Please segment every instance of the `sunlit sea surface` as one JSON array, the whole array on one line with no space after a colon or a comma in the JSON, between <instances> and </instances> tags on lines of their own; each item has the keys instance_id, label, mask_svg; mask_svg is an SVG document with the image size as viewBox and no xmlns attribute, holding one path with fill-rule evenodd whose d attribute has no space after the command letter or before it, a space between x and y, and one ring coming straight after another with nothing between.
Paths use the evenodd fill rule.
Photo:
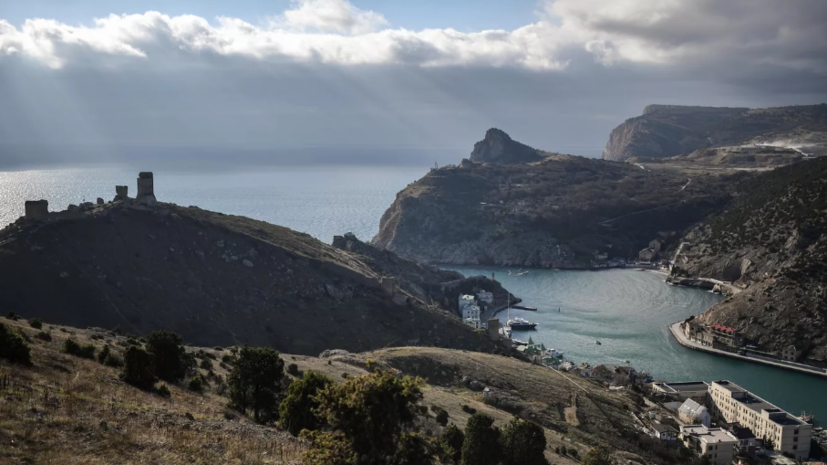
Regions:
<instances>
[{"instance_id":1,"label":"sunlit sea surface","mask_svg":"<svg viewBox=\"0 0 827 465\"><path fill-rule=\"evenodd\" d=\"M566 353L567 358L577 362L630 364L657 377L672 380L701 380L729 379L739 383L796 414L806 410L822 420L827 419L827 380L811 376L705 354L680 347L669 334L667 324L703 311L718 300L718 296L700 290L667 286L660 274L630 270L610 270L597 272L534 270L521 277L508 276L507 269L482 267L451 267L467 275L492 274L527 304L539 307L539 312L513 311L517 315L538 322L539 330L529 333L515 333L515 337L525 339L529 337ZM251 172L155 172L155 195L162 201L251 217L306 232L329 244L334 235L350 231L367 241L377 232L381 216L394 199L397 192L426 173L429 168L393 167L384 168L315 167L270 169ZM126 184L134 197L137 172L112 167L91 169L43 170L0 173L0 225L8 224L23 215L23 200L44 198L49 201L51 211L100 197L109 200L114 196L114 185Z\"/></svg>"}]
</instances>

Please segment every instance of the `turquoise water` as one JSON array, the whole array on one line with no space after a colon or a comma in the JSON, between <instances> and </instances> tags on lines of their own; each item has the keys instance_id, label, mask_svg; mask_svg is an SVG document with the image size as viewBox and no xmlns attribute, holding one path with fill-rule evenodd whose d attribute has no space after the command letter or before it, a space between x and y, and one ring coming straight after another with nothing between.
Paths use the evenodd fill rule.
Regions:
<instances>
[{"instance_id":1,"label":"turquoise water","mask_svg":"<svg viewBox=\"0 0 827 465\"><path fill-rule=\"evenodd\" d=\"M630 270L568 271L531 269L524 277L508 276L508 269L489 267L448 267L468 276L495 273L495 277L511 292L524 299L523 304L538 307L538 312L512 310L511 314L539 323L536 331L514 332L513 338L544 343L548 347L563 351L568 359L577 362L624 364L627 359L636 369L646 371L656 378L679 381L730 379L794 414L800 414L803 409L823 422L827 419L827 380L811 376L685 349L675 341L668 329L669 324L705 310L721 297L703 290L666 285L662 275L654 272ZM497 316L503 320L507 317L502 313Z\"/></svg>"},{"instance_id":2,"label":"turquoise water","mask_svg":"<svg viewBox=\"0 0 827 465\"><path fill-rule=\"evenodd\" d=\"M565 352L568 358L581 362L622 364L628 359L632 365L657 377L672 380L731 379L795 414L805 410L825 421L827 416L827 380L774 368L714 356L681 348L666 329L668 324L703 311L718 300L718 296L699 290L668 286L657 273L629 270L610 270L595 272L533 270L521 277L508 276L505 269L493 268L453 267L468 275L496 273L496 277L513 293L523 298L526 304L540 307L538 312L513 312L518 315L539 323L539 329L529 335L549 346ZM329 243L334 235L350 231L367 241L377 232L381 216L394 199L397 192L426 173L428 168L397 168L315 167L229 172L155 172L155 187L158 200L256 218L302 231ZM100 197L112 199L115 184L127 184L134 196L137 173L133 170L112 168L0 172L0 227L23 215L23 202L28 199L48 199L52 210ZM528 340L529 333L514 336Z\"/></svg>"}]
</instances>

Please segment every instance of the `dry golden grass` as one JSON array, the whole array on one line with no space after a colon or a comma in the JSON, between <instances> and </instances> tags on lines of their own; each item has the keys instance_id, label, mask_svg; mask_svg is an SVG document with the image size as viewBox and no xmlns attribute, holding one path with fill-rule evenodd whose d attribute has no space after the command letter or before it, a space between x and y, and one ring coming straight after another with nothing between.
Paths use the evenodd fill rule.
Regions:
<instances>
[{"instance_id":1,"label":"dry golden grass","mask_svg":"<svg viewBox=\"0 0 827 465\"><path fill-rule=\"evenodd\" d=\"M233 421L225 418L226 399L208 391L202 395L188 391L182 386L170 385L171 397L166 399L122 383L118 378L118 370L60 352L64 342L70 336L82 344L94 343L99 349L106 343L120 351L127 338L105 335L103 339L93 340L92 335L100 336L106 333L57 327L50 330L52 341L46 342L33 337L37 332L24 322L4 320L4 324L15 326L31 338L33 368L19 367L0 361L0 374L9 385L0 391L0 463L24 463L66 465L77 464L236 464L245 465L298 463L309 444L274 428L261 426L239 415ZM223 371L215 361L215 369L220 375ZM208 350L220 358L222 352Z\"/></svg>"}]
</instances>

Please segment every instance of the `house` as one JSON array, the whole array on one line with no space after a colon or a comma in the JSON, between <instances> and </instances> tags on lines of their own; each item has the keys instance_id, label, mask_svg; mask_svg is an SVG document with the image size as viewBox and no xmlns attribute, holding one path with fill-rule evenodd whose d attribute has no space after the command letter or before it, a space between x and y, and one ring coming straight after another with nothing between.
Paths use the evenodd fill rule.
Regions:
<instances>
[{"instance_id":1,"label":"house","mask_svg":"<svg viewBox=\"0 0 827 465\"><path fill-rule=\"evenodd\" d=\"M646 262L650 262L656 257L657 253L653 249L649 248L644 248L646 249L643 249L639 252L638 257L639 261Z\"/></svg>"},{"instance_id":2,"label":"house","mask_svg":"<svg viewBox=\"0 0 827 465\"><path fill-rule=\"evenodd\" d=\"M742 455L754 455L756 448L761 445L761 443L750 429L743 426L737 423L734 423L727 426L728 431L739 440L739 453Z\"/></svg>"},{"instance_id":3,"label":"house","mask_svg":"<svg viewBox=\"0 0 827 465\"><path fill-rule=\"evenodd\" d=\"M458 299L458 306L462 320L468 325L476 329L481 328L480 313L480 307L476 304L475 297L471 295L460 295Z\"/></svg>"},{"instance_id":4,"label":"house","mask_svg":"<svg viewBox=\"0 0 827 465\"><path fill-rule=\"evenodd\" d=\"M672 426L658 423L652 425L653 438L654 437L661 440L667 442L671 442L676 440L678 435L678 431L674 428Z\"/></svg>"},{"instance_id":5,"label":"house","mask_svg":"<svg viewBox=\"0 0 827 465\"><path fill-rule=\"evenodd\" d=\"M655 254L659 253L662 247L662 243L659 239L655 239L649 242L649 249L653 250Z\"/></svg>"},{"instance_id":6,"label":"house","mask_svg":"<svg viewBox=\"0 0 827 465\"><path fill-rule=\"evenodd\" d=\"M711 425L711 416L709 413L707 408L692 399L687 399L678 410L678 417L680 421L689 424L695 425L699 424L708 427Z\"/></svg>"},{"instance_id":7,"label":"house","mask_svg":"<svg viewBox=\"0 0 827 465\"><path fill-rule=\"evenodd\" d=\"M732 461L739 442L736 437L727 431L720 428L709 428L703 425L688 425L680 427L680 438L688 449L696 452L699 457L706 457L711 465L730 465Z\"/></svg>"},{"instance_id":8,"label":"house","mask_svg":"<svg viewBox=\"0 0 827 465\"><path fill-rule=\"evenodd\" d=\"M486 304L492 304L494 300L494 297L492 292L487 292L489 291L481 290L483 291L479 291L476 295L478 301L483 303Z\"/></svg>"},{"instance_id":9,"label":"house","mask_svg":"<svg viewBox=\"0 0 827 465\"><path fill-rule=\"evenodd\" d=\"M781 359L794 362L799 358L801 352L797 350L795 345L790 345L784 348L783 347L781 354Z\"/></svg>"}]
</instances>

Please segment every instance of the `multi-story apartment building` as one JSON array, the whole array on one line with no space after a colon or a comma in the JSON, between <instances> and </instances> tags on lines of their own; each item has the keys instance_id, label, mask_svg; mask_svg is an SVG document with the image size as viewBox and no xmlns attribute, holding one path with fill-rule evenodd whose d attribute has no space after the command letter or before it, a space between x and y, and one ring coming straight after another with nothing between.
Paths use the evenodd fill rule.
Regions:
<instances>
[{"instance_id":1,"label":"multi-story apartment building","mask_svg":"<svg viewBox=\"0 0 827 465\"><path fill-rule=\"evenodd\" d=\"M709 428L703 425L685 425L680 427L680 438L686 447L694 451L701 457L707 457L711 465L731 465L739 442L737 438L730 433L720 428Z\"/></svg>"},{"instance_id":2,"label":"multi-story apartment building","mask_svg":"<svg viewBox=\"0 0 827 465\"><path fill-rule=\"evenodd\" d=\"M737 385L728 381L713 381L710 386L709 399L713 413L724 419L728 423L738 423L742 426L750 429L756 437L762 440L766 446L771 443L773 449L782 453L788 453L798 459L805 459L809 457L812 430L812 426L801 419L792 415Z\"/></svg>"}]
</instances>

